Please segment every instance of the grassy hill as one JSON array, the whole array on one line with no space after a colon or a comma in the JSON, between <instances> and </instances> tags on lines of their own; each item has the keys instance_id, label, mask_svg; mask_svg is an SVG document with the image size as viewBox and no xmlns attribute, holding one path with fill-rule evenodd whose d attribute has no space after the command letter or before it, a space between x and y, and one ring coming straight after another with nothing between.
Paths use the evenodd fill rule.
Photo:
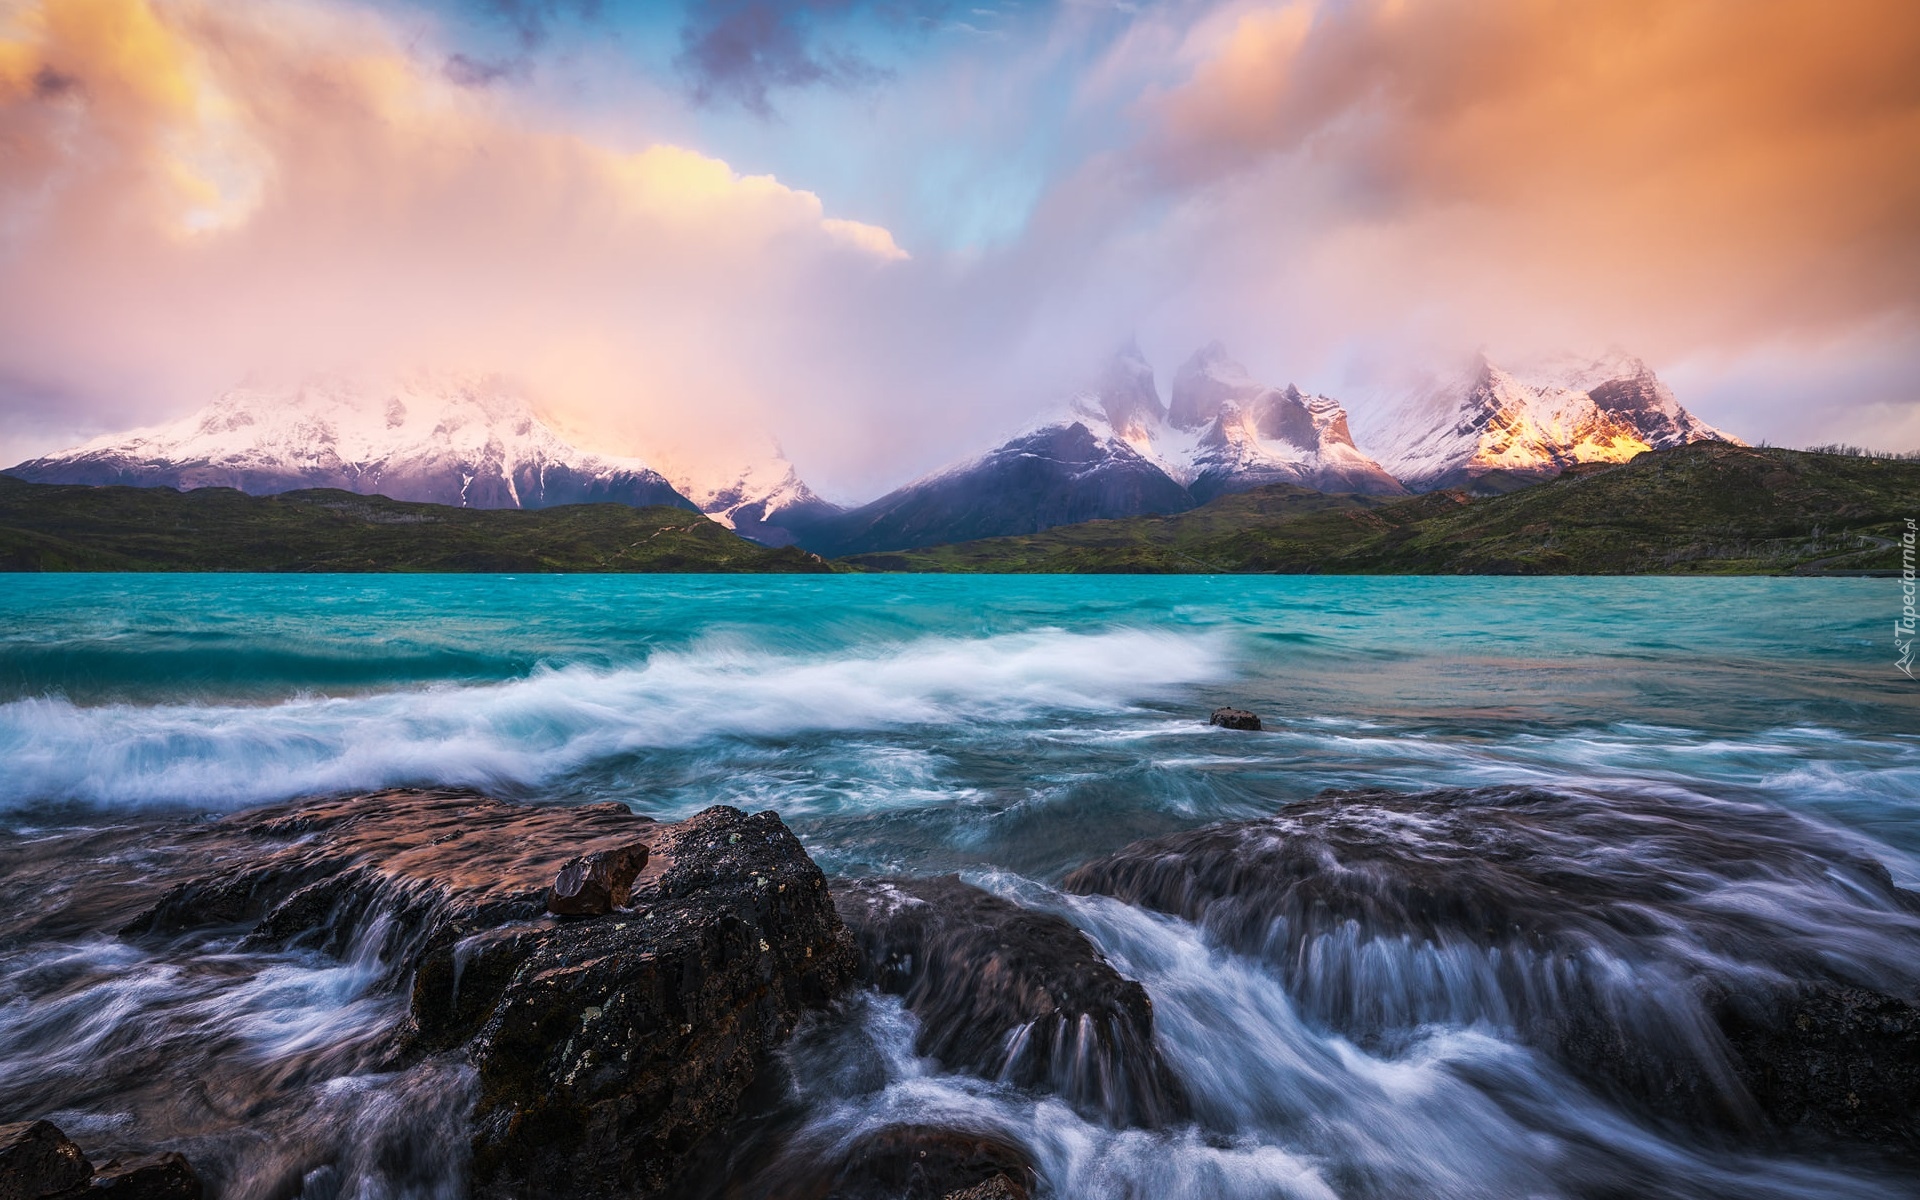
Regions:
<instances>
[{"instance_id":1,"label":"grassy hill","mask_svg":"<svg viewBox=\"0 0 1920 1200\"><path fill-rule=\"evenodd\" d=\"M1920 514L1920 462L1703 443L1640 455L1629 463L1582 465L1538 486L1491 497L1447 491L1393 502L1361 496L1325 496L1284 485L1227 497L1183 514L1089 523L1028 535L841 560L866 570L1017 572L1241 572L1567 574L1727 574L1897 569L1904 518Z\"/></svg>"},{"instance_id":2,"label":"grassy hill","mask_svg":"<svg viewBox=\"0 0 1920 1200\"><path fill-rule=\"evenodd\" d=\"M771 550L745 540L698 513L667 507L634 508L618 504L575 505L538 510L477 510L399 501L335 490L309 490L262 498L219 487L182 492L166 488L97 487L30 484L0 474L0 571L581 572L817 572L831 569L818 558L798 549Z\"/></svg>"}]
</instances>

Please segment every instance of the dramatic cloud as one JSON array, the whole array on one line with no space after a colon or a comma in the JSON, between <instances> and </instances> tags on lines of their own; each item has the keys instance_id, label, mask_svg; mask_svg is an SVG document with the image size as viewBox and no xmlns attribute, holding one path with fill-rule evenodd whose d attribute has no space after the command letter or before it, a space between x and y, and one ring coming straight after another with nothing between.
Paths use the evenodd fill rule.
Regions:
<instances>
[{"instance_id":1,"label":"dramatic cloud","mask_svg":"<svg viewBox=\"0 0 1920 1200\"><path fill-rule=\"evenodd\" d=\"M768 376L790 368L791 340L831 344L841 333L806 321L818 295L843 293L906 257L885 229L825 213L817 196L673 144L619 150L522 119L490 94L457 87L398 48L378 19L288 4L151 4L144 0L57 0L23 15L0 50L0 368L36 392L95 395L112 415L136 392L155 408L205 398L246 371L395 362L470 362L530 378L555 406L617 438L687 441L761 420Z\"/></svg>"},{"instance_id":2,"label":"dramatic cloud","mask_svg":"<svg viewBox=\"0 0 1920 1200\"><path fill-rule=\"evenodd\" d=\"M1388 335L1395 325L1442 343L1479 339L1520 345L1577 338L1626 341L1646 355L1669 358L1763 341L1831 339L1838 330L1920 312L1920 7L1897 0L1825 4L1794 0L1357 0L1351 3L1247 8L1218 16L1188 43L1196 64L1183 82L1145 96L1136 110L1151 129L1139 152L1143 172L1177 203L1204 203L1203 238L1240 229L1248 271L1320 291L1320 344L1353 330ZM1241 295L1258 281L1212 278Z\"/></svg>"},{"instance_id":3,"label":"dramatic cloud","mask_svg":"<svg viewBox=\"0 0 1920 1200\"><path fill-rule=\"evenodd\" d=\"M709 0L695 5L682 32L682 48L676 63L689 79L695 99L705 104L724 98L738 103L757 115L771 116L770 90L803 87L822 83L841 86L872 82L882 77L882 72L849 50L814 47L811 35L817 19L851 7L851 0Z\"/></svg>"},{"instance_id":4,"label":"dramatic cloud","mask_svg":"<svg viewBox=\"0 0 1920 1200\"><path fill-rule=\"evenodd\" d=\"M896 0L717 0L672 8L510 0L0 0L0 456L26 457L82 435L191 408L247 372L399 361L513 372L589 444L687 461L736 453L769 434L827 491L859 499L981 446L1089 371L1096 355L1136 332L1164 379L1192 348L1219 336L1258 374L1346 398L1362 434L1394 386L1485 348L1509 359L1616 344L1647 357L1706 419L1755 440L1859 442L1911 449L1920 418L1920 6L1897 0L1363 0L941 6Z\"/></svg>"}]
</instances>

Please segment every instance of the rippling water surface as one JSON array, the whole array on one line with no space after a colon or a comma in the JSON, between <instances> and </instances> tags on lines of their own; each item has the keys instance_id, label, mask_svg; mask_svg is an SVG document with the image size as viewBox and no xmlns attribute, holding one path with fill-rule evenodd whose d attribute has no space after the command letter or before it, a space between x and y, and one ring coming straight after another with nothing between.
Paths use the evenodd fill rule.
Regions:
<instances>
[{"instance_id":1,"label":"rippling water surface","mask_svg":"<svg viewBox=\"0 0 1920 1200\"><path fill-rule=\"evenodd\" d=\"M1384 1043L1344 1031L1307 984L1174 918L1057 890L1067 870L1141 837L1278 811L1329 787L1425 788L1524 784L1792 813L1823 847L1880 862L1903 887L1920 886L1920 690L1891 665L1896 585L1874 580L1355 579L11 576L0 591L0 947L0 1121L57 1113L78 1137L191 1144L237 1195L429 1195L452 1186L457 1160L401 1165L400 1124L458 1127L462 1078L370 1076L361 1042L392 1008L367 963L187 946L163 961L112 940L116 878L131 884L165 848L127 833L163 820L321 792L452 782L535 800L618 800L665 818L721 803L778 810L830 874L962 872L977 884L1073 920L1152 995L1165 1052L1196 1098L1193 1125L1161 1131L1107 1129L1060 1104L914 1059L911 1015L872 997L795 1052L795 1085L814 1098L816 1139L845 1138L894 1114L948 1111L1026 1144L1055 1196L1903 1195L1912 1187L1877 1167L1717 1148L1641 1122L1591 1095L1516 1037L1499 1011L1454 1007ZM1270 733L1249 736L1205 727L1204 712L1226 702L1260 711ZM59 864L85 860L97 894L39 921L33 897L90 885ZM1899 959L1914 932L1888 917L1859 953ZM880 1065L862 1091L839 1094L832 1064L863 1056ZM1846 898L1768 901L1827 914Z\"/></svg>"}]
</instances>

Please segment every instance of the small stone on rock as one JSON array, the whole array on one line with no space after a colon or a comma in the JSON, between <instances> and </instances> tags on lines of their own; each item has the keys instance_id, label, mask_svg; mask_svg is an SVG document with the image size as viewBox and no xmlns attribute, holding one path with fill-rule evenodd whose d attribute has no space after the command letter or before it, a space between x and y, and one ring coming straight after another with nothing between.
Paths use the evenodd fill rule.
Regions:
<instances>
[{"instance_id":1,"label":"small stone on rock","mask_svg":"<svg viewBox=\"0 0 1920 1200\"><path fill-rule=\"evenodd\" d=\"M601 915L628 906L633 882L645 865L649 851L645 844L635 843L628 846L571 859L561 867L548 893L547 908L550 913L573 916Z\"/></svg>"}]
</instances>

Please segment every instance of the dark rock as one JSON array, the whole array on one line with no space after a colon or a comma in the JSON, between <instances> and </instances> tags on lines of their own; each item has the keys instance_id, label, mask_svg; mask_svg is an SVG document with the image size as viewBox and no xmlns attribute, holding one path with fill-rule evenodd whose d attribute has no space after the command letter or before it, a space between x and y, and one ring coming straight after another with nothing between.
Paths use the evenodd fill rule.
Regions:
<instances>
[{"instance_id":1,"label":"dark rock","mask_svg":"<svg viewBox=\"0 0 1920 1200\"><path fill-rule=\"evenodd\" d=\"M1780 996L1759 1009L1723 998L1716 1011L1719 1027L1732 1046L1741 1080L1762 1109L1787 1128L1920 1152L1920 1006L1863 989L1828 985L1807 985Z\"/></svg>"},{"instance_id":2,"label":"dark rock","mask_svg":"<svg viewBox=\"0 0 1920 1200\"><path fill-rule=\"evenodd\" d=\"M834 886L835 905L862 952L864 979L885 991L902 995L921 1023L916 1050L959 1070L1060 1093L1078 1107L1114 1122L1155 1125L1179 1119L1188 1112L1184 1091L1154 1045L1152 1005L1143 987L1117 973L1077 928L1055 915L1033 912L948 876L939 878L849 881Z\"/></svg>"},{"instance_id":3,"label":"dark rock","mask_svg":"<svg viewBox=\"0 0 1920 1200\"><path fill-rule=\"evenodd\" d=\"M649 850L642 842L615 849L577 857L562 866L548 892L546 910L557 915L587 916L602 915L628 905L633 881L645 865Z\"/></svg>"},{"instance_id":4,"label":"dark rock","mask_svg":"<svg viewBox=\"0 0 1920 1200\"><path fill-rule=\"evenodd\" d=\"M362 935L382 934L381 955L404 974L422 944L442 939L452 927L483 927L544 914L548 886L568 859L625 849L655 824L616 803L577 806L510 804L462 790L395 789L371 794L261 808L209 823L202 836L220 841L237 867L177 885L121 931L129 936L167 934L213 926L249 926L249 945L258 948L309 948L340 955Z\"/></svg>"},{"instance_id":5,"label":"dark rock","mask_svg":"<svg viewBox=\"0 0 1920 1200\"><path fill-rule=\"evenodd\" d=\"M0 1125L0 1200L41 1200L52 1197L64 1197L85 1186L92 1173L91 1165L79 1148L56 1126L45 1120Z\"/></svg>"},{"instance_id":6,"label":"dark rock","mask_svg":"<svg viewBox=\"0 0 1920 1200\"><path fill-rule=\"evenodd\" d=\"M1405 795L1381 791L1329 792L1276 815L1148 839L1073 871L1067 890L1103 894L1196 921L1214 942L1264 961L1286 984L1305 1015L1368 1043L1390 1043L1429 1022L1505 1024L1608 1094L1662 1118L1764 1139L1784 1131L1864 1142L1905 1154L1920 1152L1920 919L1884 869L1818 827L1775 809L1660 795L1479 789Z\"/></svg>"},{"instance_id":7,"label":"dark rock","mask_svg":"<svg viewBox=\"0 0 1920 1200\"><path fill-rule=\"evenodd\" d=\"M943 1200L1028 1200L1029 1193L1004 1174L1000 1174L983 1183L962 1190L949 1193Z\"/></svg>"},{"instance_id":8,"label":"dark rock","mask_svg":"<svg viewBox=\"0 0 1920 1200\"><path fill-rule=\"evenodd\" d=\"M918 1125L887 1126L861 1139L836 1166L825 1189L795 1191L782 1200L810 1200L814 1195L833 1200L941 1200L955 1192L965 1192L1001 1178L1011 1186L1004 1194L1026 1200L1035 1184L1035 1172L1024 1149L999 1136Z\"/></svg>"},{"instance_id":9,"label":"dark rock","mask_svg":"<svg viewBox=\"0 0 1920 1200\"><path fill-rule=\"evenodd\" d=\"M472 1191L482 1197L560 1192L575 1197L655 1196L670 1188L690 1149L726 1121L803 1011L824 1004L852 980L853 954L818 869L776 815L715 807L681 823L656 824L616 804L580 806L509 804L464 792L395 790L373 795L269 808L208 824L243 869L177 886L127 928L133 936L157 936L210 924L245 929L249 945L379 954L391 987L411 986L410 1017L384 1053L395 1068L426 1054L461 1053L478 1072ZM625 885L628 911L564 920L547 914L550 884L571 860L602 869L609 902ZM642 869L633 850L638 840L650 846Z\"/></svg>"},{"instance_id":10,"label":"dark rock","mask_svg":"<svg viewBox=\"0 0 1920 1200\"><path fill-rule=\"evenodd\" d=\"M118 1200L201 1200L204 1188L201 1179L184 1157L175 1151L111 1161L93 1177L90 1194L106 1194Z\"/></svg>"},{"instance_id":11,"label":"dark rock","mask_svg":"<svg viewBox=\"0 0 1920 1200\"><path fill-rule=\"evenodd\" d=\"M580 1196L655 1196L670 1188L691 1148L734 1115L742 1097L803 1012L823 1005L851 980L854 960L820 873L778 817L716 806L683 823L655 827L649 864L630 896L632 912L583 921L489 928L437 945L426 957L416 978L412 1007L418 1049L441 1049L462 1041L480 1076L474 1148L475 1194L517 1197L565 1178L567 1195Z\"/></svg>"},{"instance_id":12,"label":"dark rock","mask_svg":"<svg viewBox=\"0 0 1920 1200\"><path fill-rule=\"evenodd\" d=\"M1261 731L1263 727L1259 716L1249 711L1231 707L1220 707L1213 710L1209 719L1209 724L1233 730L1254 731Z\"/></svg>"}]
</instances>

